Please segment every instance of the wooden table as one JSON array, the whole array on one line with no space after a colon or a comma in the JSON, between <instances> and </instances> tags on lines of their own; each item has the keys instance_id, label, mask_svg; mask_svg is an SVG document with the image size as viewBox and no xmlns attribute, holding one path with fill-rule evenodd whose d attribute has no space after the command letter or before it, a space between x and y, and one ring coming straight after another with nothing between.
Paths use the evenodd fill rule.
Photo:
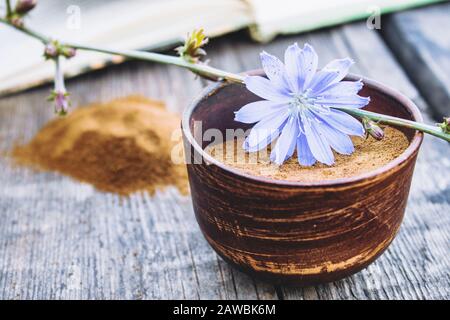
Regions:
<instances>
[{"instance_id":1,"label":"wooden table","mask_svg":"<svg viewBox=\"0 0 450 320\"><path fill-rule=\"evenodd\" d=\"M406 214L401 230L391 246L376 262L358 274L338 282L307 288L285 288L256 281L230 267L216 255L203 238L195 221L190 198L181 196L174 188L156 195L135 194L124 200L112 194L98 192L90 186L55 173L35 173L26 169L13 167L5 156L0 158L0 299L305 299L450 299L450 261L449 254L450 230L450 144L426 136L417 165ZM427 122L436 122L431 116L450 112L450 96L444 97L450 85L434 72L436 65L448 66L450 61L450 19L441 21L441 30L446 30L439 42L427 32L419 33L440 11L450 12L450 4L445 4L382 18L382 32L370 30L361 22L305 34L280 38L264 46L250 41L244 32L213 40L207 49L213 65L236 72L259 67L258 54L263 48L272 54L281 55L288 44L309 42L316 48L323 64L332 58L350 56L357 62L353 71L393 86L414 100L423 112ZM133 93L164 100L172 110L181 111L205 84L186 71L177 68L138 62L127 63L79 77L68 82L75 106L97 101L103 101ZM30 139L53 115L52 108L45 100L50 87L44 87L0 99L0 150L8 150L14 143ZM434 60L430 70L428 53L436 49L429 44L441 45L438 60ZM440 103L436 106L430 81L439 85ZM428 83L416 75L419 69L428 75ZM410 57L415 54L424 59L424 63ZM415 33L407 32L414 22ZM412 43L419 35L422 42Z\"/></svg>"}]
</instances>

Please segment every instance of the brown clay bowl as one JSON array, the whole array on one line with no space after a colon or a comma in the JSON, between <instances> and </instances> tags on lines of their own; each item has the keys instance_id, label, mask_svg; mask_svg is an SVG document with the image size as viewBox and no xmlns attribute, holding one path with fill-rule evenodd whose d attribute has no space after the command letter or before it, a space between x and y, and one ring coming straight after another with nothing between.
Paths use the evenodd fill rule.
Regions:
<instances>
[{"instance_id":1,"label":"brown clay bowl","mask_svg":"<svg viewBox=\"0 0 450 320\"><path fill-rule=\"evenodd\" d=\"M202 121L202 132L209 128L216 128L220 130L241 128L245 130L250 127L234 121L234 112L247 103L260 100L242 85L220 83L209 86L184 112L182 123L190 187L196 218L206 240L223 259L250 275L276 283L306 285L334 281L352 274L366 267L384 252L395 237L403 218L416 159L423 137L421 133L402 128L411 143L403 154L386 165L366 174L348 178L315 182L291 182L247 175L223 164L204 152L203 148L210 143L194 138L193 127L194 121ZM403 118L422 121L421 114L413 102L398 92L372 80L350 74L350 80L362 79L365 85L361 94L372 98L366 109Z\"/></svg>"}]
</instances>

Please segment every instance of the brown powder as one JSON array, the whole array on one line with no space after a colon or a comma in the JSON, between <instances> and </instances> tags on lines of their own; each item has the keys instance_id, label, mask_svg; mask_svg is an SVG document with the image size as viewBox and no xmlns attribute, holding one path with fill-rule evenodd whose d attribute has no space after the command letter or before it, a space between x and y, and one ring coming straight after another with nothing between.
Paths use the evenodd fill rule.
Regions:
<instances>
[{"instance_id":1,"label":"brown powder","mask_svg":"<svg viewBox=\"0 0 450 320\"><path fill-rule=\"evenodd\" d=\"M172 133L180 127L180 120L177 115L166 110L162 103L136 96L114 100L105 104L95 104L76 109L67 116L53 120L40 130L31 142L23 146L16 146L11 153L18 164L31 166L43 170L57 171L93 185L100 190L126 195L136 191L146 191L152 194L157 189L174 184L184 195L188 191L185 164L174 164L171 159L172 147L178 142L171 141Z\"/></svg>"},{"instance_id":2,"label":"brown powder","mask_svg":"<svg viewBox=\"0 0 450 320\"><path fill-rule=\"evenodd\" d=\"M223 144L219 144L207 147L205 151L218 160L230 166L248 174L256 176L260 176L278 180L299 181L313 181L328 180L356 176L373 170L386 164L396 158L408 147L409 143L406 136L400 131L391 127L385 127L385 139L378 141L370 137L366 140L358 137L352 137L355 147L355 152L351 155L342 155L335 153L335 157L336 163L332 166L328 166L318 163L311 167L299 166L296 154L282 165L279 167L269 162L270 148L257 153L250 154L243 151L241 146L244 139L238 139L227 141ZM234 150L234 152L227 152L227 150Z\"/></svg>"}]
</instances>

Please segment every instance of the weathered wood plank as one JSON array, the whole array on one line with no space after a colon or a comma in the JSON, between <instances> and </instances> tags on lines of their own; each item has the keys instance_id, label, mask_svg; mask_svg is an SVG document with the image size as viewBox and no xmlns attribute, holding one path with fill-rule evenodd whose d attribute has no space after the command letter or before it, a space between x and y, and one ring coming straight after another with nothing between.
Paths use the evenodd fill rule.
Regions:
<instances>
[{"instance_id":1,"label":"weathered wood plank","mask_svg":"<svg viewBox=\"0 0 450 320\"><path fill-rule=\"evenodd\" d=\"M450 284L448 251L450 219L445 213L449 211L450 181L435 173L448 172L450 167L449 146L431 138L425 141L417 166L406 217L400 233L388 251L370 267L354 276L335 283L302 289L278 288L256 281L233 269L216 256L203 238L196 223L189 198L180 196L174 188L153 196L137 194L128 199L98 192L89 186L53 173L34 173L25 169L11 167L6 157L0 157L0 275L0 299L16 298L159 299L189 298L234 299L357 299L450 298ZM180 111L201 88L203 84L185 71L177 68L133 62L76 78L68 83L76 106L99 100L105 101L123 95L138 93L166 101L171 110ZM348 26L292 37L281 38L263 47L270 52L281 56L288 43L308 41L315 46L321 57L321 65L337 56L352 56L357 62L357 67L353 70L394 86L412 98L426 111L426 105L382 42L378 34L365 28L365 24L353 24ZM47 121L53 117L51 108L45 101L49 88L45 87L0 100L0 150L9 149L14 142L27 140ZM212 42L208 50L213 64L231 71L259 68L258 54L262 46L251 42L241 33Z\"/></svg>"},{"instance_id":2,"label":"weathered wood plank","mask_svg":"<svg viewBox=\"0 0 450 320\"><path fill-rule=\"evenodd\" d=\"M181 196L174 189L152 196L137 194L128 199L121 199L114 195L101 193L88 186L56 174L44 173L34 173L22 168L12 168L5 157L1 157L0 217L2 221L0 237L0 297L35 299L43 298L158 299L184 299L188 298L237 299L241 298L268 299L277 298L273 286L259 283L238 274L216 256L204 240L195 221L189 198ZM103 101L133 93L140 93L166 102L169 109L179 112L203 86L192 74L180 69L142 63L128 63L102 72L87 75L68 83L75 105L81 105L99 100ZM27 141L44 124L54 116L51 107L45 101L49 88L41 88L19 95L2 99L0 103L0 150L8 150L15 141Z\"/></svg>"},{"instance_id":3,"label":"weathered wood plank","mask_svg":"<svg viewBox=\"0 0 450 320\"><path fill-rule=\"evenodd\" d=\"M383 36L396 55L410 77L420 90L422 95L428 103L435 117L439 118L450 115L450 38L448 34L450 27L450 3L445 3L422 8L393 14L383 18L381 31Z\"/></svg>"}]
</instances>

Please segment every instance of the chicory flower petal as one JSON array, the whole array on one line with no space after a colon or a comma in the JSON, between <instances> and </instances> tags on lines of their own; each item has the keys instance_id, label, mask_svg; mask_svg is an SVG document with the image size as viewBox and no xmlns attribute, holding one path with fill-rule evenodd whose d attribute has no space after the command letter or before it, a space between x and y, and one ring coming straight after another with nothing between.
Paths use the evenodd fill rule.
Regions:
<instances>
[{"instance_id":1,"label":"chicory flower petal","mask_svg":"<svg viewBox=\"0 0 450 320\"><path fill-rule=\"evenodd\" d=\"M268 78L256 76L247 76L244 81L247 89L265 100L251 103L244 106L236 113L235 120L246 123L256 123L244 143L244 148L251 152L260 150L276 139L276 143L271 153L271 161L279 165L291 157L297 151L298 162L302 165L311 166L317 161L329 165L334 164L334 155L332 150L342 154L351 154L355 150L349 135L364 136L364 126L353 117L335 108L344 106L350 108L362 108L370 102L370 98L357 95L364 84L360 81L343 81L353 63L351 59L346 58L331 61L321 70L317 72L318 57L312 46L305 44L302 50L297 44L292 44L285 52L284 63L277 58L265 52L261 53L262 64Z\"/></svg>"},{"instance_id":2,"label":"chicory flower petal","mask_svg":"<svg viewBox=\"0 0 450 320\"><path fill-rule=\"evenodd\" d=\"M282 103L278 103L267 100L257 101L246 105L239 110L235 114L235 118L234 120L239 122L246 123L253 123L258 122L276 112L279 112L281 108L286 105Z\"/></svg>"},{"instance_id":3,"label":"chicory flower petal","mask_svg":"<svg viewBox=\"0 0 450 320\"><path fill-rule=\"evenodd\" d=\"M244 80L247 89L257 95L264 99L272 101L285 102L289 102L290 98L289 96L289 92L283 88L275 87L271 81L263 77L257 76L247 76Z\"/></svg>"}]
</instances>

